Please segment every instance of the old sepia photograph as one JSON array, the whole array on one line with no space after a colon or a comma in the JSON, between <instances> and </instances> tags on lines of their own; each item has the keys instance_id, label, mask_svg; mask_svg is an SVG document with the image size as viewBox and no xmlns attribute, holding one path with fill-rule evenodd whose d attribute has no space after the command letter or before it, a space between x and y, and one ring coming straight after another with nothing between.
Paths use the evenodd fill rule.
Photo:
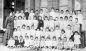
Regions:
<instances>
[{"instance_id":1,"label":"old sepia photograph","mask_svg":"<svg viewBox=\"0 0 86 51\"><path fill-rule=\"evenodd\" d=\"M0 0L0 51L86 51L86 0Z\"/></svg>"}]
</instances>

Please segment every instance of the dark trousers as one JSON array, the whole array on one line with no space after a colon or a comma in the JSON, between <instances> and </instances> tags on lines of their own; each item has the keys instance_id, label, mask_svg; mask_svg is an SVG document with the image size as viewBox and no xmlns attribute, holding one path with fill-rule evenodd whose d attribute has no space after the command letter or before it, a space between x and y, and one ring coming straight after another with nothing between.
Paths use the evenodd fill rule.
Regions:
<instances>
[{"instance_id":1,"label":"dark trousers","mask_svg":"<svg viewBox=\"0 0 86 51\"><path fill-rule=\"evenodd\" d=\"M11 38L10 37L14 36L13 35L13 29L7 29L4 35L4 37L3 42L5 46L7 44L7 40Z\"/></svg>"}]
</instances>

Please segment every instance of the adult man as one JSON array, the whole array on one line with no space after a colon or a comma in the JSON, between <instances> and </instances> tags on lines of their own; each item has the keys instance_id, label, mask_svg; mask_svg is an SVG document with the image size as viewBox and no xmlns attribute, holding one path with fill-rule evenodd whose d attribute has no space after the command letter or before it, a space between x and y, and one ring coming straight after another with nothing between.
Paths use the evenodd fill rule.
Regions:
<instances>
[{"instance_id":1,"label":"adult man","mask_svg":"<svg viewBox=\"0 0 86 51\"><path fill-rule=\"evenodd\" d=\"M7 29L4 35L4 43L6 46L6 41L7 43L6 39L8 39L13 36L14 23L14 16L12 12L11 12L9 16L9 17L6 18L5 25L6 29Z\"/></svg>"}]
</instances>

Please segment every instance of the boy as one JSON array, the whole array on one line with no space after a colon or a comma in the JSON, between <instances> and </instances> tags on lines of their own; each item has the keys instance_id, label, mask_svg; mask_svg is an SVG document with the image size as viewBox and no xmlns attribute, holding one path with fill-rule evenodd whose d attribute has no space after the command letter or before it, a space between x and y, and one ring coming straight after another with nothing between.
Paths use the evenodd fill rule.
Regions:
<instances>
[{"instance_id":1,"label":"boy","mask_svg":"<svg viewBox=\"0 0 86 51\"><path fill-rule=\"evenodd\" d=\"M15 38L15 46L17 47L19 44L18 36L13 37Z\"/></svg>"},{"instance_id":2,"label":"boy","mask_svg":"<svg viewBox=\"0 0 86 51\"><path fill-rule=\"evenodd\" d=\"M19 44L20 46L18 47L24 47L25 42L22 35L21 37L20 35L19 40Z\"/></svg>"}]
</instances>

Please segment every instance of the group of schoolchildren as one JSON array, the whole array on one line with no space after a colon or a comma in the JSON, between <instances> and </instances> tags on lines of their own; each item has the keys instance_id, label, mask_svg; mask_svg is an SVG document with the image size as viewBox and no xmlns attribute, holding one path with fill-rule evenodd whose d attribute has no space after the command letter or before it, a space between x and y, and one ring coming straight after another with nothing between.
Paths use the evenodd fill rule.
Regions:
<instances>
[{"instance_id":1,"label":"group of schoolchildren","mask_svg":"<svg viewBox=\"0 0 86 51\"><path fill-rule=\"evenodd\" d=\"M64 11L63 10L59 11L58 9L54 10L56 9L51 9L51 11L50 12L46 12L44 13L42 9L41 9L38 15L39 15L38 17L34 15L36 14L33 12L33 11L32 9L28 17L28 19L27 21L24 15L23 11L21 11L22 13L21 15L18 10L15 14L14 26L15 30L14 28L13 38L12 36L8 41L8 46L11 47L23 47L34 48L38 48L36 49L40 48L44 51L47 50L51 50L51 49L55 51L55 50L70 49L77 48L75 49L79 48L79 46L81 43L80 38L81 38L79 30L80 30L80 24L84 23L82 21L82 19L83 17L81 13L80 14L80 10L75 12L73 11L71 14L68 10Z\"/></svg>"}]
</instances>

